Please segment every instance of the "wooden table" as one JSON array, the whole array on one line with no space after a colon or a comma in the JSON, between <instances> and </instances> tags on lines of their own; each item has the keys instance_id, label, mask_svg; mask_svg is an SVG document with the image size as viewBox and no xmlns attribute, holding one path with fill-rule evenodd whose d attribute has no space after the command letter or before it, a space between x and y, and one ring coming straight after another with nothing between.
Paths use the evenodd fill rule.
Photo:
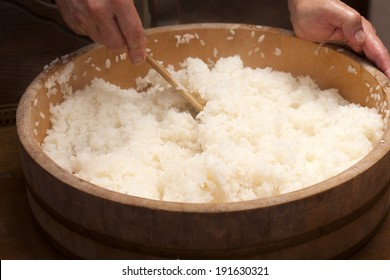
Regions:
<instances>
[{"instance_id":1,"label":"wooden table","mask_svg":"<svg viewBox=\"0 0 390 280\"><path fill-rule=\"evenodd\" d=\"M14 126L0 128L0 259L65 259L43 236L33 222L32 216L29 209L25 187L23 173L20 165L17 134ZM368 243L351 257L351 259L380 259L390 260L390 210L383 222L382 226L379 230Z\"/></svg>"}]
</instances>

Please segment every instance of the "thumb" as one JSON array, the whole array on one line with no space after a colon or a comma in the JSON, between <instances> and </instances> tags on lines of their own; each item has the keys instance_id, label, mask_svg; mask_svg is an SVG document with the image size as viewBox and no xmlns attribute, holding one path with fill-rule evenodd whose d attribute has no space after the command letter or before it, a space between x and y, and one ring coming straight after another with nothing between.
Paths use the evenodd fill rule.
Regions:
<instances>
[{"instance_id":1,"label":"thumb","mask_svg":"<svg viewBox=\"0 0 390 280\"><path fill-rule=\"evenodd\" d=\"M368 59L375 63L378 68L383 71L388 78L390 78L390 55L387 49L383 44L383 43L376 34L374 27L365 19L363 19L364 28L367 39L363 46L364 53Z\"/></svg>"},{"instance_id":2,"label":"thumb","mask_svg":"<svg viewBox=\"0 0 390 280\"><path fill-rule=\"evenodd\" d=\"M348 6L344 4L340 1L346 8L344 8L344 12L340 14L341 18L340 19L340 27L343 33L348 44L354 51L358 52L362 52L362 46L366 40L366 36L363 27L363 20L361 15L355 10Z\"/></svg>"}]
</instances>

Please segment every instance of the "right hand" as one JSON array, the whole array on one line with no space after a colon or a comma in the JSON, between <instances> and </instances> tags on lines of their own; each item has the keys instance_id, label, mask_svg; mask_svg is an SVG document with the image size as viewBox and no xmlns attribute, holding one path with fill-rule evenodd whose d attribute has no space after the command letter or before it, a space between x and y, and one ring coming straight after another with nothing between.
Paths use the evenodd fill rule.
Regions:
<instances>
[{"instance_id":1,"label":"right hand","mask_svg":"<svg viewBox=\"0 0 390 280\"><path fill-rule=\"evenodd\" d=\"M145 59L146 54L145 47L146 42L144 34L144 30L133 0L101 0L97 1L93 0L56 0L57 6L66 24L75 32L80 35L88 36L95 42L106 45L111 50L117 50L127 48L130 59L133 64L138 65L142 63Z\"/></svg>"}]
</instances>

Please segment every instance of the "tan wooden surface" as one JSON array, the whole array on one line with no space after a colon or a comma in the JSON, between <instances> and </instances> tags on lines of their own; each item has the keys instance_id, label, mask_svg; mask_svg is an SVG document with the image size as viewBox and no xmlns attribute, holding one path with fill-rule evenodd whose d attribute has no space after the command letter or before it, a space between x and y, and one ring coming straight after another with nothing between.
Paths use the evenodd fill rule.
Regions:
<instances>
[{"instance_id":1,"label":"tan wooden surface","mask_svg":"<svg viewBox=\"0 0 390 280\"><path fill-rule=\"evenodd\" d=\"M53 248L48 241L44 238L35 225L32 219L27 200L23 174L20 164L18 148L18 140L15 127L0 128L0 259L63 259L64 257ZM351 257L353 259L381 259L390 260L390 211L379 230L368 243Z\"/></svg>"}]
</instances>

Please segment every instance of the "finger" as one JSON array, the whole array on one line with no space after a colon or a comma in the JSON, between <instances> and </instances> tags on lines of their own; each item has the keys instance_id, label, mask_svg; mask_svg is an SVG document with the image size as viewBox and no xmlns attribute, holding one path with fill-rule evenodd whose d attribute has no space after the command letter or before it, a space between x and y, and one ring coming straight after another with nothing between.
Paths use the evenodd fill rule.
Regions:
<instances>
[{"instance_id":1,"label":"finger","mask_svg":"<svg viewBox=\"0 0 390 280\"><path fill-rule=\"evenodd\" d=\"M107 18L104 22L102 21L97 23L99 35L100 35L105 45L111 50L117 50L122 49L127 46L126 41L119 27L115 16L113 14L111 17Z\"/></svg>"},{"instance_id":2,"label":"finger","mask_svg":"<svg viewBox=\"0 0 390 280\"><path fill-rule=\"evenodd\" d=\"M359 13L341 1L327 1L325 6L323 1L318 1L323 5L318 5L313 16L316 21L317 19L317 24L320 24L323 30L328 30L329 33L325 36L325 40L329 42L343 42L351 47L354 51L361 52L361 46L365 39L362 24L362 19ZM314 35L314 37L321 35Z\"/></svg>"},{"instance_id":3,"label":"finger","mask_svg":"<svg viewBox=\"0 0 390 280\"><path fill-rule=\"evenodd\" d=\"M71 29L78 34L83 35L80 33L86 33L81 30L79 22L76 16L77 12L72 10L70 2L65 0L57 0L56 3L58 9L63 19L69 28ZM87 34L82 34L85 35Z\"/></svg>"},{"instance_id":4,"label":"finger","mask_svg":"<svg viewBox=\"0 0 390 280\"><path fill-rule=\"evenodd\" d=\"M117 6L114 6L117 17L117 21L118 23L124 38L125 38L130 58L133 64L138 65L142 63L145 59L146 54L145 47L145 38L143 26L136 9L132 1L126 1L126 4L121 7Z\"/></svg>"},{"instance_id":5,"label":"finger","mask_svg":"<svg viewBox=\"0 0 390 280\"><path fill-rule=\"evenodd\" d=\"M102 37L101 36L99 31L96 25L93 24L85 28L87 35L96 43L104 45L105 43Z\"/></svg>"},{"instance_id":6,"label":"finger","mask_svg":"<svg viewBox=\"0 0 390 280\"><path fill-rule=\"evenodd\" d=\"M87 35L95 42L100 44L104 44L104 41L101 36L97 26L95 22L92 20L91 16L87 15L88 14L87 10L84 15L80 20L79 18L77 30L73 30L77 33L81 35Z\"/></svg>"},{"instance_id":7,"label":"finger","mask_svg":"<svg viewBox=\"0 0 390 280\"><path fill-rule=\"evenodd\" d=\"M95 36L100 38L103 44L107 46L110 50L117 50L122 48L126 46L126 42L118 25L116 19L115 15L111 7L104 1L89 1L89 10L90 16L93 20L95 28L90 27L92 31L96 30Z\"/></svg>"},{"instance_id":8,"label":"finger","mask_svg":"<svg viewBox=\"0 0 390 280\"><path fill-rule=\"evenodd\" d=\"M367 20L363 18L363 24L366 36L367 37L363 47L364 52L367 58L377 65L377 67L385 73L388 78L390 78L390 57L389 53L387 49L379 38L376 34L375 30L371 24Z\"/></svg>"},{"instance_id":9,"label":"finger","mask_svg":"<svg viewBox=\"0 0 390 280\"><path fill-rule=\"evenodd\" d=\"M59 10L66 24L77 34L84 36L89 36L94 42L103 43L95 24L92 20L89 12L85 2L81 1L57 0L56 3Z\"/></svg>"},{"instance_id":10,"label":"finger","mask_svg":"<svg viewBox=\"0 0 390 280\"><path fill-rule=\"evenodd\" d=\"M351 46L360 46L364 43L365 39L365 34L363 29L362 18L357 12L353 12L351 11L347 13L346 14L346 19L345 21L342 25L342 29L345 35L347 40Z\"/></svg>"},{"instance_id":11,"label":"finger","mask_svg":"<svg viewBox=\"0 0 390 280\"><path fill-rule=\"evenodd\" d=\"M339 37L336 39L341 39L343 36L343 41L347 43L354 51L358 52L362 52L362 46L365 40L365 34L363 29L362 18L358 12L347 5L340 1L333 1L331 5L328 5L329 9L329 16L333 24L341 31L333 35Z\"/></svg>"}]
</instances>

